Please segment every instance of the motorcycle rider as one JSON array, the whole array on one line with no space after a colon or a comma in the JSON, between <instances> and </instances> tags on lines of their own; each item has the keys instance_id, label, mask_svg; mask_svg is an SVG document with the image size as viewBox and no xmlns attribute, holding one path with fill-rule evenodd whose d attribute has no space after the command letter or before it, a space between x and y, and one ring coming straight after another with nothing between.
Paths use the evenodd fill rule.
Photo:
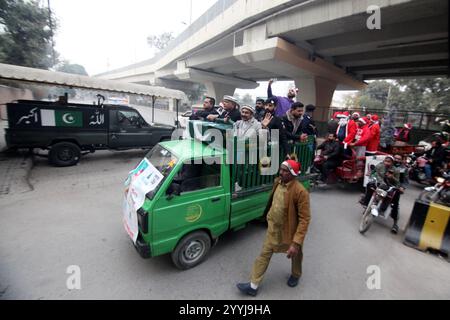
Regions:
<instances>
[{"instance_id":1,"label":"motorcycle rider","mask_svg":"<svg viewBox=\"0 0 450 320\"><path fill-rule=\"evenodd\" d=\"M442 145L441 141L437 140L433 140L431 143L432 148L426 152L426 157L428 160L428 162L425 166L425 173L430 183L433 183L432 179L432 175L437 172L439 168L442 168L445 161L445 149Z\"/></svg>"},{"instance_id":2,"label":"motorcycle rider","mask_svg":"<svg viewBox=\"0 0 450 320\"><path fill-rule=\"evenodd\" d=\"M394 166L394 157L388 155L384 160L375 167L376 171L376 178L379 183L384 183L389 186L393 186L398 189L400 186L400 173L398 169ZM398 214L399 198L395 194L391 202L393 209L393 211L396 206L397 213L396 215L394 211L392 217L394 221L391 231L393 233L397 233L399 228L397 224L398 218ZM367 184L365 196L359 202L364 206L368 205L372 196L374 190L377 187L374 182L370 182ZM397 191L394 192L398 193Z\"/></svg>"}]
</instances>

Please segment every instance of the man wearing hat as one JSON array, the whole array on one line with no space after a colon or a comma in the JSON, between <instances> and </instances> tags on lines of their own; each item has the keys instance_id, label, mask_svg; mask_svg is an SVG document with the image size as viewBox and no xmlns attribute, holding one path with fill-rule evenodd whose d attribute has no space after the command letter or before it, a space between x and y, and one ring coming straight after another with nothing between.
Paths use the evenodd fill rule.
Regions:
<instances>
[{"instance_id":1,"label":"man wearing hat","mask_svg":"<svg viewBox=\"0 0 450 320\"><path fill-rule=\"evenodd\" d=\"M232 97L234 96L225 95L222 100L223 108L224 109L219 110L219 115L210 115L206 118L210 121L229 123L233 124L235 122L239 120L241 120L241 114L239 110L239 104L236 98Z\"/></svg>"},{"instance_id":2,"label":"man wearing hat","mask_svg":"<svg viewBox=\"0 0 450 320\"><path fill-rule=\"evenodd\" d=\"M400 129L395 136L396 141L401 142L402 142L401 144L397 143L397 145L405 144L409 142L410 138L410 132L412 128L412 124L411 123L408 123L404 124L403 128Z\"/></svg>"},{"instance_id":3,"label":"man wearing hat","mask_svg":"<svg viewBox=\"0 0 450 320\"><path fill-rule=\"evenodd\" d=\"M278 142L282 152L281 157L283 158L290 152L287 142L286 131L281 118L275 115L275 104L273 99L271 97L265 101L265 113L263 118L261 121L262 128L268 131L269 140L272 141L272 130L278 130L279 140Z\"/></svg>"},{"instance_id":4,"label":"man wearing hat","mask_svg":"<svg viewBox=\"0 0 450 320\"><path fill-rule=\"evenodd\" d=\"M280 117L283 117L290 108L293 103L295 102L294 100L297 94L298 90L297 88L290 88L288 91L287 97L275 96L272 94L272 90L271 86L273 82L272 78L268 83L268 87L267 94L268 98L275 98L276 100L276 105L275 114Z\"/></svg>"},{"instance_id":5,"label":"man wearing hat","mask_svg":"<svg viewBox=\"0 0 450 320\"><path fill-rule=\"evenodd\" d=\"M368 122L367 118L358 118L356 122L357 122L358 127L354 142L350 143L349 146L351 147L355 147L357 157L362 157L364 156L366 151L367 145L371 137L370 134L370 130L368 126Z\"/></svg>"},{"instance_id":6,"label":"man wearing hat","mask_svg":"<svg viewBox=\"0 0 450 320\"><path fill-rule=\"evenodd\" d=\"M347 147L350 143L354 142L358 127L356 121L360 116L358 112L354 112L351 117L347 124L347 129L346 127L347 134L343 142L344 146L344 149L347 149Z\"/></svg>"},{"instance_id":7,"label":"man wearing hat","mask_svg":"<svg viewBox=\"0 0 450 320\"><path fill-rule=\"evenodd\" d=\"M254 117L255 110L252 106L246 105L241 106L241 120L239 120L233 124L234 135L238 137L243 137L247 138L256 137L261 129L261 123L257 121Z\"/></svg>"},{"instance_id":8,"label":"man wearing hat","mask_svg":"<svg viewBox=\"0 0 450 320\"><path fill-rule=\"evenodd\" d=\"M296 178L300 170L300 164L292 159L282 162L279 173L279 177L275 180L272 192L265 210L268 226L266 236L261 253L255 261L252 269L250 282L237 284L238 289L243 293L252 296L256 296L260 282L261 282L269 264L273 253L286 253L287 258L291 260L291 274L286 284L291 287L296 287L302 274L302 260L303 256L302 249L303 244L308 228L310 221L310 206L309 193Z\"/></svg>"},{"instance_id":9,"label":"man wearing hat","mask_svg":"<svg viewBox=\"0 0 450 320\"><path fill-rule=\"evenodd\" d=\"M378 115L374 114L372 114L370 119L369 128L370 134L370 138L367 144L366 151L366 155L375 155L377 152L379 147L380 141L380 130L379 119Z\"/></svg>"}]
</instances>

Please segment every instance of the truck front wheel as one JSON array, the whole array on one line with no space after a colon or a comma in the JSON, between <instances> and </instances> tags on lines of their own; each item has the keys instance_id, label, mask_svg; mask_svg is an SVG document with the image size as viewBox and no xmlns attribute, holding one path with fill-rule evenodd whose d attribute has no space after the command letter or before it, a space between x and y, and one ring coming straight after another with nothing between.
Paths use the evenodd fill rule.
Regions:
<instances>
[{"instance_id":1,"label":"truck front wheel","mask_svg":"<svg viewBox=\"0 0 450 320\"><path fill-rule=\"evenodd\" d=\"M172 260L176 267L182 270L185 270L193 267L201 263L204 259L208 253L211 247L211 240L207 233L202 231L196 231L182 238L171 255Z\"/></svg>"},{"instance_id":2,"label":"truck front wheel","mask_svg":"<svg viewBox=\"0 0 450 320\"><path fill-rule=\"evenodd\" d=\"M79 147L75 144L70 142L60 142L53 145L50 150L49 155L49 162L56 166L62 167L75 165L79 160L81 155L81 151Z\"/></svg>"}]
</instances>

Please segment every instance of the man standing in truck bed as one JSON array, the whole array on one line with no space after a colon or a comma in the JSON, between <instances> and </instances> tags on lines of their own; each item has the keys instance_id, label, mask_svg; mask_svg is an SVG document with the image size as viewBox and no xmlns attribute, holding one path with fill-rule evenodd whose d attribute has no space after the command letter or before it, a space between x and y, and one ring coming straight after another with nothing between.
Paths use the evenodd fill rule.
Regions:
<instances>
[{"instance_id":1,"label":"man standing in truck bed","mask_svg":"<svg viewBox=\"0 0 450 320\"><path fill-rule=\"evenodd\" d=\"M280 168L280 177L275 180L272 193L265 211L267 215L268 228L264 244L260 256L255 260L251 275L251 282L245 283L238 283L237 286L240 291L251 296L256 296L259 284L262 280L268 266L273 253L287 253L287 258L291 259L291 274L287 282L288 287L296 287L302 274L302 259L303 257L302 248L310 220L310 205L309 194L299 181L296 179L300 170L300 164L293 160L288 160L283 162Z\"/></svg>"}]
</instances>

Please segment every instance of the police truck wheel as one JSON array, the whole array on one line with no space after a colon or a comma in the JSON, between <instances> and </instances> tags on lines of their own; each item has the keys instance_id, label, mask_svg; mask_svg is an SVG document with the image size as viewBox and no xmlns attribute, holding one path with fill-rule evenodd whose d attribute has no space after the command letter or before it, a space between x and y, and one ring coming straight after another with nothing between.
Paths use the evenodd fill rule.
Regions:
<instances>
[{"instance_id":1,"label":"police truck wheel","mask_svg":"<svg viewBox=\"0 0 450 320\"><path fill-rule=\"evenodd\" d=\"M209 236L205 232L201 231L197 231L190 234L182 238L171 255L172 260L175 265L178 269L185 270L193 267L201 263L204 259L209 251L211 247L211 240Z\"/></svg>"},{"instance_id":2,"label":"police truck wheel","mask_svg":"<svg viewBox=\"0 0 450 320\"><path fill-rule=\"evenodd\" d=\"M49 155L49 159L50 163L56 166L62 167L75 165L79 160L81 155L81 151L79 147L75 144L70 142L61 142L53 145L50 150Z\"/></svg>"}]
</instances>

